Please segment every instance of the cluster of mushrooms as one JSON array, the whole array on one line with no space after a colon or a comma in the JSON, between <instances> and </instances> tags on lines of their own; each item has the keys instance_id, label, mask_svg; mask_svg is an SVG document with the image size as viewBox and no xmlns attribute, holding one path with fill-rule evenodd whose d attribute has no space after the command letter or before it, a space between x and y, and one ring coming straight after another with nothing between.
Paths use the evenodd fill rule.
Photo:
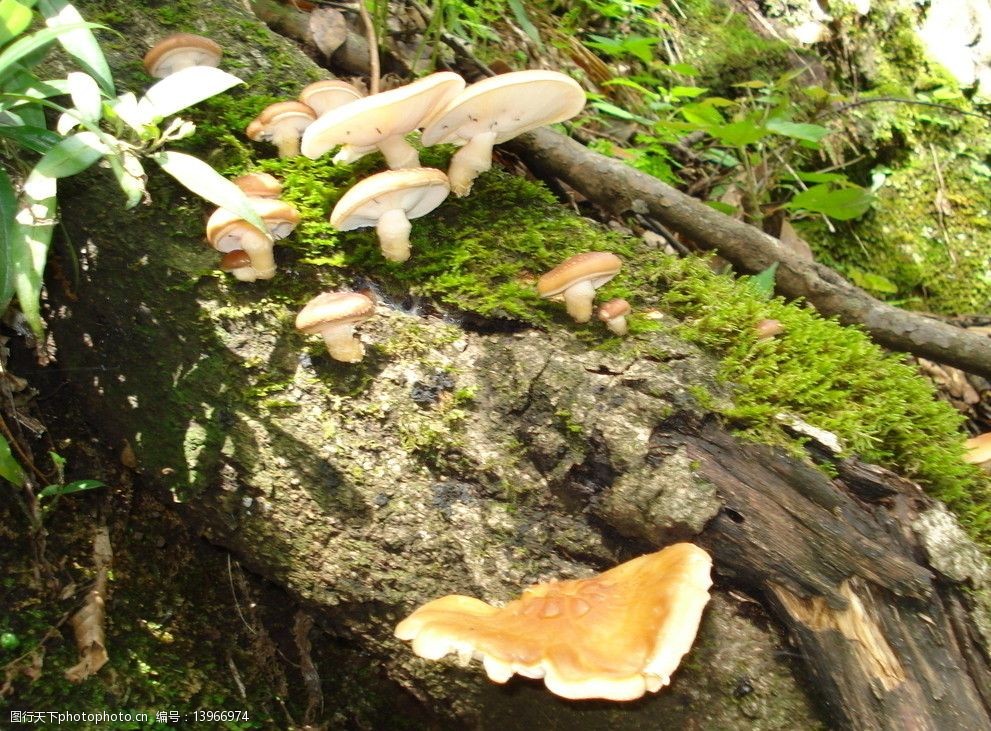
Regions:
<instances>
[{"instance_id":1,"label":"cluster of mushrooms","mask_svg":"<svg viewBox=\"0 0 991 731\"><path fill-rule=\"evenodd\" d=\"M339 200L329 220L340 231L375 226L384 257L399 263L410 258L410 220L430 213L452 193L465 197L477 176L491 167L492 146L534 128L573 117L584 107L585 94L573 79L553 71L523 71L504 74L467 86L459 75L442 71L396 89L368 96L348 83L331 79L306 86L296 101L279 102L266 108L245 130L250 139L273 143L282 157L302 154L314 159L337 147L334 162L350 162L378 149L391 169L360 181ZM435 660L454 652L464 663L478 657L491 680L504 684L513 674L543 679L548 689L565 698L631 700L664 687L693 643L711 584L711 557L700 547L684 542L638 558L589 579L543 583L526 588L521 597L500 608L467 596L451 595L427 603L401 622L394 633L422 657ZM278 198L282 185L269 174L252 173L235 180L267 227L267 235L228 210L217 209L206 224L209 243L223 255L220 267L243 282L274 277L273 241L289 235L301 219L296 209ZM295 325L302 333L323 335L330 357L343 362L360 362L365 350L354 334L355 325L374 315L375 301L358 292L326 292L315 297L298 314ZM611 252L586 252L569 258L537 281L540 297L562 299L570 316L581 324L592 319L596 290L619 273L622 261ZM192 65L218 65L222 50L214 41L190 34L175 34L155 45L144 58L148 73L160 78ZM418 128L425 147L443 142L459 145L447 172L421 167L417 151L404 137ZM598 307L598 317L617 335L626 335L630 304L617 298ZM539 100L541 104L520 104L523 98Z\"/></svg>"}]
</instances>

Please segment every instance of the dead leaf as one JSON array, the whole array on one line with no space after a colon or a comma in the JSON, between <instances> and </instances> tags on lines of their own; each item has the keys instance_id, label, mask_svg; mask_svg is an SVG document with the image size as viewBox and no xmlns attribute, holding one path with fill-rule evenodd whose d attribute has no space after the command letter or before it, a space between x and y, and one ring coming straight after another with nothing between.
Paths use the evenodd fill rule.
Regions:
<instances>
[{"instance_id":1,"label":"dead leaf","mask_svg":"<svg viewBox=\"0 0 991 731\"><path fill-rule=\"evenodd\" d=\"M810 246L806 241L799 236L797 232L787 219L782 221L781 231L778 238L785 247L805 261L814 261L814 256Z\"/></svg>"},{"instance_id":2,"label":"dead leaf","mask_svg":"<svg viewBox=\"0 0 991 731\"><path fill-rule=\"evenodd\" d=\"M112 560L112 552L108 528L104 526L95 530L93 551L96 576L93 587L87 595L82 608L73 615L70 622L73 629L81 659L76 665L65 671L65 678L71 682L77 683L95 674L109 659L106 648L105 627L105 603L109 571Z\"/></svg>"}]
</instances>

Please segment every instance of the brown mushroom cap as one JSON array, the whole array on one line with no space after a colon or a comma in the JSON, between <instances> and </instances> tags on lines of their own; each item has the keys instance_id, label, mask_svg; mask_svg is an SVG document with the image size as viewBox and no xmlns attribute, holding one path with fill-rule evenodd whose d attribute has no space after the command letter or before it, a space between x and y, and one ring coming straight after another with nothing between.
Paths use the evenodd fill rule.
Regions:
<instances>
[{"instance_id":1,"label":"brown mushroom cap","mask_svg":"<svg viewBox=\"0 0 991 731\"><path fill-rule=\"evenodd\" d=\"M545 299L560 294L573 285L583 282L590 282L594 288L598 288L610 280L620 271L622 264L621 258L610 252L586 252L571 257L539 278L537 285L538 294Z\"/></svg>"},{"instance_id":2,"label":"brown mushroom cap","mask_svg":"<svg viewBox=\"0 0 991 731\"><path fill-rule=\"evenodd\" d=\"M542 70L525 70L498 75L472 84L426 121L421 138L425 146L446 142L462 144L481 132L495 132L494 144L501 143L532 129L574 117L583 109L586 100L585 93L575 80L559 72Z\"/></svg>"},{"instance_id":3,"label":"brown mushroom cap","mask_svg":"<svg viewBox=\"0 0 991 731\"><path fill-rule=\"evenodd\" d=\"M425 77L407 85L357 100L324 114L304 132L300 150L305 156L315 159L337 145L346 145L359 148L377 146L389 138L400 137L418 128L426 117L445 104L464 88L465 82L459 75L449 72L439 72Z\"/></svg>"},{"instance_id":4,"label":"brown mushroom cap","mask_svg":"<svg viewBox=\"0 0 991 731\"><path fill-rule=\"evenodd\" d=\"M603 304L599 307L598 314L599 319L603 321L611 320L620 317L624 317L630 314L632 310L630 304L624 299L617 298L609 301Z\"/></svg>"},{"instance_id":5,"label":"brown mushroom cap","mask_svg":"<svg viewBox=\"0 0 991 731\"><path fill-rule=\"evenodd\" d=\"M635 559L589 579L545 583L527 588L520 598L500 608L466 596L447 596L425 604L398 625L395 634L399 639L412 640L415 654L436 660L453 651L464 657L479 656L490 679L502 683L515 673L544 680L548 690L571 699L594 698L631 701L670 683L670 677L692 645L709 594L711 559L704 550L686 542Z\"/></svg>"},{"instance_id":6,"label":"brown mushroom cap","mask_svg":"<svg viewBox=\"0 0 991 731\"><path fill-rule=\"evenodd\" d=\"M298 98L300 102L310 107L319 116L344 105L364 97L361 91L351 84L340 80L321 80L308 85L301 90Z\"/></svg>"},{"instance_id":7,"label":"brown mushroom cap","mask_svg":"<svg viewBox=\"0 0 991 731\"><path fill-rule=\"evenodd\" d=\"M969 439L965 441L965 447L967 451L964 456L965 461L972 464L982 464L991 460L991 432L987 432Z\"/></svg>"},{"instance_id":8,"label":"brown mushroom cap","mask_svg":"<svg viewBox=\"0 0 991 731\"><path fill-rule=\"evenodd\" d=\"M215 41L199 35L184 33L176 33L158 41L145 55L143 61L146 71L155 78L163 78L176 71L192 66L218 66L222 53L222 48Z\"/></svg>"},{"instance_id":9,"label":"brown mushroom cap","mask_svg":"<svg viewBox=\"0 0 991 731\"><path fill-rule=\"evenodd\" d=\"M240 176L232 181L238 187L249 197L272 198L276 198L282 193L282 184L273 176L267 173L261 172L255 172Z\"/></svg>"},{"instance_id":10,"label":"brown mushroom cap","mask_svg":"<svg viewBox=\"0 0 991 731\"><path fill-rule=\"evenodd\" d=\"M217 208L207 221L207 237L213 247L219 251L226 253L242 248L239 241L240 233L247 229L256 231L255 227L242 219L235 213L226 209ZM251 205L264 221L270 234L276 239L286 238L300 221L299 212L291 205L281 200L261 198L250 198Z\"/></svg>"},{"instance_id":11,"label":"brown mushroom cap","mask_svg":"<svg viewBox=\"0 0 991 731\"><path fill-rule=\"evenodd\" d=\"M335 292L333 293L323 293L311 299L297 315L295 325L297 329L307 334L321 334L328 326L353 324L366 320L374 314L376 304L365 295L354 292Z\"/></svg>"},{"instance_id":12,"label":"brown mushroom cap","mask_svg":"<svg viewBox=\"0 0 991 731\"><path fill-rule=\"evenodd\" d=\"M250 256L243 250L237 249L226 253L221 258L219 267L222 271L229 272L238 269L251 266Z\"/></svg>"},{"instance_id":13,"label":"brown mushroom cap","mask_svg":"<svg viewBox=\"0 0 991 731\"><path fill-rule=\"evenodd\" d=\"M272 104L265 108L246 128L246 133L249 138L255 141L270 140L274 138L279 128L296 130L298 136L316 119L316 115L312 109L306 105L296 101L286 101Z\"/></svg>"}]
</instances>

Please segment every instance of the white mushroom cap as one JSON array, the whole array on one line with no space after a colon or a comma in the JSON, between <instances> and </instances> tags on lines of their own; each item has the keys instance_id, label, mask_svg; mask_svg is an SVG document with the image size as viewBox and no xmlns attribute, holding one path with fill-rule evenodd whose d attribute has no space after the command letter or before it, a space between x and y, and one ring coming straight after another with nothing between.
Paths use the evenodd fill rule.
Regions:
<instances>
[{"instance_id":1,"label":"white mushroom cap","mask_svg":"<svg viewBox=\"0 0 991 731\"><path fill-rule=\"evenodd\" d=\"M375 309L375 302L363 294L352 292L336 292L317 295L298 313L295 324L297 329L307 334L322 334L330 356L336 360L344 362L358 362L363 358L364 350L362 343L354 337L354 325L373 316Z\"/></svg>"},{"instance_id":2,"label":"white mushroom cap","mask_svg":"<svg viewBox=\"0 0 991 731\"><path fill-rule=\"evenodd\" d=\"M344 194L331 213L330 223L339 230L346 231L364 227L376 226L383 254L388 260L400 262L407 260L410 254L409 234L411 227L409 220L425 215L441 204L447 196L450 190L446 174L430 167L387 171L371 176L359 182Z\"/></svg>"},{"instance_id":3,"label":"white mushroom cap","mask_svg":"<svg viewBox=\"0 0 991 731\"><path fill-rule=\"evenodd\" d=\"M338 80L322 80L310 84L302 89L298 98L300 102L312 108L318 116L349 103L364 97L361 91L351 84Z\"/></svg>"},{"instance_id":4,"label":"white mushroom cap","mask_svg":"<svg viewBox=\"0 0 991 731\"><path fill-rule=\"evenodd\" d=\"M155 78L163 78L182 69L194 66L218 66L222 53L222 48L213 40L199 35L184 33L176 33L159 41L145 55L143 61L146 71Z\"/></svg>"},{"instance_id":5,"label":"white mushroom cap","mask_svg":"<svg viewBox=\"0 0 991 731\"><path fill-rule=\"evenodd\" d=\"M528 70L499 75L473 84L449 102L445 108L428 119L422 132L422 143L427 146L443 143L465 145L452 159L449 175L453 191L460 196L467 195L476 176L491 167L492 146L544 125L566 120L578 114L585 104L585 94L577 82L565 75L554 71Z\"/></svg>"},{"instance_id":6,"label":"white mushroom cap","mask_svg":"<svg viewBox=\"0 0 991 731\"><path fill-rule=\"evenodd\" d=\"M268 105L246 128L247 137L255 141L270 141L278 147L280 157L291 157L299 154L300 137L316 118L314 111L307 105L294 101L287 101Z\"/></svg>"},{"instance_id":7,"label":"white mushroom cap","mask_svg":"<svg viewBox=\"0 0 991 731\"><path fill-rule=\"evenodd\" d=\"M217 250L223 253L229 253L240 249L245 251L249 257L259 279L269 279L274 276L276 269L273 253L273 245L268 235L242 219L236 213L219 207L209 218L207 224L207 237L211 245ZM299 213L289 204L279 200L262 198L248 198L252 206L265 222L269 232L273 238L278 239L288 236L298 223L300 219Z\"/></svg>"},{"instance_id":8,"label":"white mushroom cap","mask_svg":"<svg viewBox=\"0 0 991 731\"><path fill-rule=\"evenodd\" d=\"M543 299L563 295L568 313L576 322L583 323L590 321L592 311L592 304L596 290L615 276L622 266L622 259L610 252L586 252L571 257L539 278L537 285L538 293Z\"/></svg>"},{"instance_id":9,"label":"white mushroom cap","mask_svg":"<svg viewBox=\"0 0 991 731\"><path fill-rule=\"evenodd\" d=\"M987 432L966 440L965 447L967 451L964 457L965 461L972 464L982 464L991 460L991 432Z\"/></svg>"},{"instance_id":10,"label":"white mushroom cap","mask_svg":"<svg viewBox=\"0 0 991 731\"><path fill-rule=\"evenodd\" d=\"M347 149L341 159L354 159L353 148L379 148L385 156L390 168L419 167L419 160L415 150L402 137L420 126L425 118L444 105L464 88L465 82L459 75L449 72L440 72L425 77L408 85L357 100L324 114L304 132L300 149L305 156L315 159L335 146L344 145Z\"/></svg>"}]
</instances>

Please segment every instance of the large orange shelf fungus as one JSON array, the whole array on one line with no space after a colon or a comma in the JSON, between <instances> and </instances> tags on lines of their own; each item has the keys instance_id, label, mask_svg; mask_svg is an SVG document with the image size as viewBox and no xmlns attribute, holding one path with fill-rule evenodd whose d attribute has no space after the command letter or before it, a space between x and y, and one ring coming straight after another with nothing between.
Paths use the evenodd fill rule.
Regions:
<instances>
[{"instance_id":1,"label":"large orange shelf fungus","mask_svg":"<svg viewBox=\"0 0 991 731\"><path fill-rule=\"evenodd\" d=\"M435 661L454 651L465 663L473 657L480 659L490 679L501 684L517 673L529 678L543 678L549 691L569 699L633 700L665 686L694 641L711 584L711 558L706 551L690 543L680 543L630 561L588 579L549 582L528 587L521 597L500 608L467 596L449 595L423 605L398 625L394 634L401 640L411 640L415 654Z\"/></svg>"}]
</instances>

